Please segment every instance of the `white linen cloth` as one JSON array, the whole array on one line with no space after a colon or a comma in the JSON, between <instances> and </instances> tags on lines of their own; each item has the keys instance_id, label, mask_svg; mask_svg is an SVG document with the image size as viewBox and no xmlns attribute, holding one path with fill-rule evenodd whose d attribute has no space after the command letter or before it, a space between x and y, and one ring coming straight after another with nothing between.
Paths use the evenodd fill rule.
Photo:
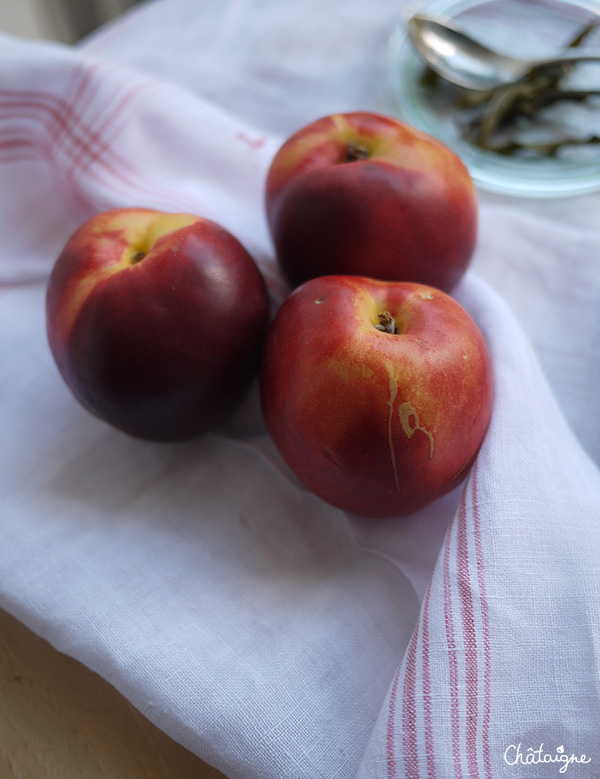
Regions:
<instances>
[{"instance_id":1,"label":"white linen cloth","mask_svg":"<svg viewBox=\"0 0 600 779\"><path fill-rule=\"evenodd\" d=\"M249 779L520 778L597 777L600 772L600 235L597 228L600 194L563 201L537 202L480 194L480 238L473 266L455 293L482 328L492 354L496 383L492 424L468 481L440 501L403 520L361 520L329 507L303 489L282 463L264 430L255 388L236 417L212 435L181 445L148 444L128 438L81 410L59 378L45 341L44 286L54 259L73 230L97 210L134 205L200 213L223 224L245 243L266 275L276 303L284 294L265 225L261 189L272 154L286 134L322 114L355 109L385 110L381 86L383 50L398 8L391 0L313 2L160 0L139 8L76 48L0 38L0 604L54 644L106 677L157 725L230 777Z\"/></svg>"}]
</instances>

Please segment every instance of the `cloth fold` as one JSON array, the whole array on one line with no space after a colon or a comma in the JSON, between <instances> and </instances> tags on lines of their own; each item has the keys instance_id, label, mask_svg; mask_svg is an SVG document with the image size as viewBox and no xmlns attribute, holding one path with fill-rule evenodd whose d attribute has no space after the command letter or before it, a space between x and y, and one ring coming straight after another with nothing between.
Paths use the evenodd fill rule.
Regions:
<instances>
[{"instance_id":1,"label":"cloth fold","mask_svg":"<svg viewBox=\"0 0 600 779\"><path fill-rule=\"evenodd\" d=\"M594 447L600 428L595 381L600 365L592 334L599 331L598 282L585 255L599 247L581 210L597 214L596 195L570 205L523 203L481 196L481 242L472 268L454 294L477 321L490 347L496 380L494 415L485 442L467 481L444 499L404 520L366 520L334 510L303 489L286 468L263 429L256 385L235 417L215 433L182 445L154 445L130 439L86 414L65 389L48 352L44 326L45 279L63 243L87 216L107 208L132 205L198 213L226 226L249 248L267 279L275 306L285 295L267 232L262 201L263 178L281 138L281 105L259 125L249 123L234 89L220 107L186 82L195 29L204 19L190 14L190 2L152 3L79 49L0 39L0 224L4 239L0 245L0 459L0 604L28 626L108 679L157 725L230 777L334 779L557 777L562 755L575 755L567 770L578 777L596 776L599 770L600 480ZM181 83L118 64L121 31L134 24L143 41L145 18L156 36L175 40L174 25L189 25L181 51ZM391 5L381 2L382 15L366 14L352 34L381 42ZM561 274L562 300L552 278L541 284L542 268L559 269L562 254L570 258L573 285ZM226 3L229 35L251 17L250 3ZM315 117L318 102L297 91L288 100L304 100L307 122ZM174 27L157 30L156 19L169 8ZM537 290L535 316L528 317L525 300ZM537 764L518 760L539 749ZM559 322L568 320L568 333L561 339ZM312 27L296 29L299 42ZM139 43L139 62L150 56ZM298 2L293 18L305 19ZM574 374L585 359L588 371Z\"/></svg>"},{"instance_id":2,"label":"cloth fold","mask_svg":"<svg viewBox=\"0 0 600 779\"><path fill-rule=\"evenodd\" d=\"M499 298L471 276L460 291L459 299L474 313L490 347L496 375L496 400L490 429L461 495L459 506L451 522L422 603L415 630L380 714L359 777L439 777L554 776L566 764L553 758L576 755L578 776L597 776L598 766L599 671L600 581L597 558L600 552L600 478L597 469L568 428L535 356L516 321ZM536 763L521 763L516 756L519 743L524 760L542 747Z\"/></svg>"}]
</instances>

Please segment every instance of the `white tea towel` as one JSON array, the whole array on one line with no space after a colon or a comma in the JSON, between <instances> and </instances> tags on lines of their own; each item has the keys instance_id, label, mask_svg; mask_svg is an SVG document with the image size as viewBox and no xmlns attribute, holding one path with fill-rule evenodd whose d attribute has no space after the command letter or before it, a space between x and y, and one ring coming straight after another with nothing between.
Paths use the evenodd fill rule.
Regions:
<instances>
[{"instance_id":1,"label":"white tea towel","mask_svg":"<svg viewBox=\"0 0 600 779\"><path fill-rule=\"evenodd\" d=\"M246 245L265 273L276 303L285 293L274 263L262 207L262 185L271 157L285 133L325 112L354 108L382 109L374 64L395 12L392 2L330 4L339 25L316 19L317 3L300 0L278 7L271 27L264 22L273 2L162 0L144 6L76 49L2 38L0 52L0 281L0 432L0 605L112 682L160 727L231 777L247 779L445 777L486 779L558 776L594 777L600 770L599 711L600 581L600 416L598 412L600 271L592 262L600 248L593 221L600 201L596 195L564 203L527 203L482 195L480 239L473 269L455 292L487 337L496 376L495 408L490 430L467 483L412 518L375 521L346 516L307 493L286 470L263 428L255 387L237 416L216 433L183 445L148 444L127 438L81 410L61 382L45 342L43 301L46 276L65 239L87 216L110 207L136 205L200 213L222 223Z\"/></svg>"}]
</instances>

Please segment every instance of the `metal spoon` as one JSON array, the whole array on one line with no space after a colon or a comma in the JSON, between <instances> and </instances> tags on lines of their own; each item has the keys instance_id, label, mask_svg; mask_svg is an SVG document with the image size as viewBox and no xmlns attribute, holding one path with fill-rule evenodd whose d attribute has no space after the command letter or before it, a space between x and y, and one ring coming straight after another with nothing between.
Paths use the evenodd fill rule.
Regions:
<instances>
[{"instance_id":1,"label":"metal spoon","mask_svg":"<svg viewBox=\"0 0 600 779\"><path fill-rule=\"evenodd\" d=\"M533 68L545 68L570 63L600 61L600 51L588 49L584 51L575 48L566 50L559 55L550 59L536 60L526 60L503 55L495 52L466 35L459 27L451 23L440 21L425 15L418 14L411 17L408 23L409 38L421 56L430 67L448 81L464 88L475 90L489 90L506 83L515 82Z\"/></svg>"}]
</instances>

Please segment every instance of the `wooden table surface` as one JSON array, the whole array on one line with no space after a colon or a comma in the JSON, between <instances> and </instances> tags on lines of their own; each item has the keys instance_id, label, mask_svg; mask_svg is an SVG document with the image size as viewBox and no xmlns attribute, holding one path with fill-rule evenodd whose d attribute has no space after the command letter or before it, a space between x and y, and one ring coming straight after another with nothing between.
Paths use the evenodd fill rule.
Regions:
<instances>
[{"instance_id":1,"label":"wooden table surface","mask_svg":"<svg viewBox=\"0 0 600 779\"><path fill-rule=\"evenodd\" d=\"M109 684L77 661L58 652L6 612L0 610L0 779L164 779L223 779L223 774L208 766L153 725Z\"/></svg>"}]
</instances>

